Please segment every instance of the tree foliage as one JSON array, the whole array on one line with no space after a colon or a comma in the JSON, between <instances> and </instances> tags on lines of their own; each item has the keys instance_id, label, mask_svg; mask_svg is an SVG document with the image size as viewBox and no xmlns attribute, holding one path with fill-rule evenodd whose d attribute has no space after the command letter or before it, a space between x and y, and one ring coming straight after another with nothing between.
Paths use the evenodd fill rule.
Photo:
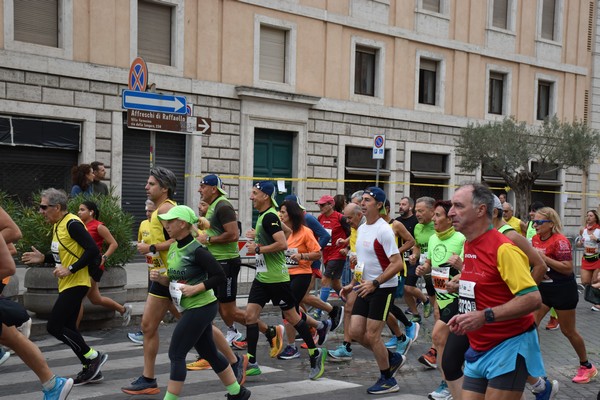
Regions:
<instances>
[{"instance_id":1,"label":"tree foliage","mask_svg":"<svg viewBox=\"0 0 600 400\"><path fill-rule=\"evenodd\" d=\"M536 180L540 176L563 168L575 167L587 173L591 164L600 152L600 134L581 121L572 122L562 122L555 116L544 121L541 125L529 126L510 117L498 122L490 122L486 124L470 124L461 130L461 134L456 140L456 153L460 160L457 166L466 171L473 171L482 166L485 170L503 178L507 185L515 192L517 199L517 215L525 215L527 207L531 202L531 191Z\"/></svg>"}]
</instances>

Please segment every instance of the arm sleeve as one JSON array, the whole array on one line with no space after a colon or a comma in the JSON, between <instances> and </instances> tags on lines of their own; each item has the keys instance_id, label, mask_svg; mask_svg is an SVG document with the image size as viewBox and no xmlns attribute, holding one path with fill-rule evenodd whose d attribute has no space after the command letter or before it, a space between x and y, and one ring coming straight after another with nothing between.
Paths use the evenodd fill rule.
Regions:
<instances>
[{"instance_id":1,"label":"arm sleeve","mask_svg":"<svg viewBox=\"0 0 600 400\"><path fill-rule=\"evenodd\" d=\"M305 219L307 225L309 229L311 229L318 239L318 242L321 248L323 248L330 242L331 238L330 234L328 233L315 217L309 214L306 214Z\"/></svg>"},{"instance_id":2,"label":"arm sleeve","mask_svg":"<svg viewBox=\"0 0 600 400\"><path fill-rule=\"evenodd\" d=\"M272 237L276 233L282 231L281 222L277 216L273 213L269 212L263 217L262 224L264 229L266 233Z\"/></svg>"},{"instance_id":3,"label":"arm sleeve","mask_svg":"<svg viewBox=\"0 0 600 400\"><path fill-rule=\"evenodd\" d=\"M86 266L95 258L99 255L99 250L90 234L82 223L76 220L72 220L67 223L67 230L72 239L76 241L84 250L84 252L80 258L72 265L72 272L74 273L80 270Z\"/></svg>"},{"instance_id":4,"label":"arm sleeve","mask_svg":"<svg viewBox=\"0 0 600 400\"><path fill-rule=\"evenodd\" d=\"M213 289L225 282L226 276L223 269L219 263L205 247L198 247L194 253L195 259L195 264L206 271L208 275L208 279L204 282L205 290Z\"/></svg>"}]
</instances>

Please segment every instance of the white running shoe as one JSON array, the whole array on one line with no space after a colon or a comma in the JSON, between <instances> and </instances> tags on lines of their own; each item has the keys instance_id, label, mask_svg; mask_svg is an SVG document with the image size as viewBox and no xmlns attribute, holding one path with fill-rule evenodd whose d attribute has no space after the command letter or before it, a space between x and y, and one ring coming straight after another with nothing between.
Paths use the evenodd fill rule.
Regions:
<instances>
[{"instance_id":1,"label":"white running shoe","mask_svg":"<svg viewBox=\"0 0 600 400\"><path fill-rule=\"evenodd\" d=\"M233 341L238 341L242 338L243 334L239 332L234 326L232 330L231 327L227 330L226 335L226 339L229 345L231 346Z\"/></svg>"}]
</instances>

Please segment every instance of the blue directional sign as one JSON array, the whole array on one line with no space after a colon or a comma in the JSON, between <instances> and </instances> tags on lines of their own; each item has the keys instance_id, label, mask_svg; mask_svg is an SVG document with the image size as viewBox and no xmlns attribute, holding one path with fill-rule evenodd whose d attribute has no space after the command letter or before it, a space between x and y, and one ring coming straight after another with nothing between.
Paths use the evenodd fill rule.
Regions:
<instances>
[{"instance_id":1,"label":"blue directional sign","mask_svg":"<svg viewBox=\"0 0 600 400\"><path fill-rule=\"evenodd\" d=\"M154 93L129 90L123 90L122 95L122 107L125 109L130 109L146 111L160 112L178 114L187 114L187 105L186 98L182 96L166 95Z\"/></svg>"}]
</instances>

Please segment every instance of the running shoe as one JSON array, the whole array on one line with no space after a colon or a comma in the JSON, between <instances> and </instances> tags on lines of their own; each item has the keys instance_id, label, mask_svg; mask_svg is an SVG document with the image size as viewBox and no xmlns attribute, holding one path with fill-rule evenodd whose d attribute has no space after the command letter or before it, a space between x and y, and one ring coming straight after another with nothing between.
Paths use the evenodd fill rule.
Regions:
<instances>
[{"instance_id":1,"label":"running shoe","mask_svg":"<svg viewBox=\"0 0 600 400\"><path fill-rule=\"evenodd\" d=\"M287 360L298 358L299 358L300 355L298 350L296 346L288 345L287 345L283 351L277 356L278 359Z\"/></svg>"},{"instance_id":2,"label":"running shoe","mask_svg":"<svg viewBox=\"0 0 600 400\"><path fill-rule=\"evenodd\" d=\"M572 380L572 382L577 383L583 384L585 383L589 383L591 379L592 378L596 376L598 372L595 366L593 364L590 369L583 366L579 367L576 375Z\"/></svg>"},{"instance_id":3,"label":"running shoe","mask_svg":"<svg viewBox=\"0 0 600 400\"><path fill-rule=\"evenodd\" d=\"M240 356L236 354L237 361L231 365L238 384L243 385L246 379L246 373L248 365L248 359L247 355Z\"/></svg>"},{"instance_id":4,"label":"running shoe","mask_svg":"<svg viewBox=\"0 0 600 400\"><path fill-rule=\"evenodd\" d=\"M265 334L271 348L270 351L270 357L275 358L282 350L283 346L283 342L284 326L282 325L275 326L269 326Z\"/></svg>"},{"instance_id":5,"label":"running shoe","mask_svg":"<svg viewBox=\"0 0 600 400\"><path fill-rule=\"evenodd\" d=\"M192 371L203 370L212 369L212 368L208 361L205 360L198 356L197 360L193 362L186 364L186 369Z\"/></svg>"},{"instance_id":6,"label":"running shoe","mask_svg":"<svg viewBox=\"0 0 600 400\"><path fill-rule=\"evenodd\" d=\"M237 395L227 394L227 400L245 400L250 399L251 394L250 390L246 389L244 386L240 386L240 391Z\"/></svg>"},{"instance_id":7,"label":"running shoe","mask_svg":"<svg viewBox=\"0 0 600 400\"><path fill-rule=\"evenodd\" d=\"M83 365L82 371L78 374L74 380L74 386L84 385L88 383L100 373L101 368L108 359L108 355L106 353L98 352L97 356L93 359L87 360L88 362Z\"/></svg>"},{"instance_id":8,"label":"running shoe","mask_svg":"<svg viewBox=\"0 0 600 400\"><path fill-rule=\"evenodd\" d=\"M331 322L331 326L330 330L332 331L336 331L340 326L343 326L344 312L344 307L342 306L333 306L333 308L329 315Z\"/></svg>"},{"instance_id":9,"label":"running shoe","mask_svg":"<svg viewBox=\"0 0 600 400\"><path fill-rule=\"evenodd\" d=\"M122 315L122 326L128 326L131 320L132 312L132 305L130 304L126 304L124 305L125 311Z\"/></svg>"},{"instance_id":10,"label":"running shoe","mask_svg":"<svg viewBox=\"0 0 600 400\"><path fill-rule=\"evenodd\" d=\"M0 365L4 364L10 357L10 352L1 347L0 348Z\"/></svg>"},{"instance_id":11,"label":"running shoe","mask_svg":"<svg viewBox=\"0 0 600 400\"><path fill-rule=\"evenodd\" d=\"M535 400L549 400L555 397L559 390L559 385L558 381L554 380L551 382L546 378L544 378L545 382L545 390L539 393L532 392L535 396Z\"/></svg>"},{"instance_id":12,"label":"running shoe","mask_svg":"<svg viewBox=\"0 0 600 400\"><path fill-rule=\"evenodd\" d=\"M258 363L248 363L246 372L246 376L257 376L261 374L262 372L259 367Z\"/></svg>"},{"instance_id":13,"label":"running shoe","mask_svg":"<svg viewBox=\"0 0 600 400\"><path fill-rule=\"evenodd\" d=\"M139 395L144 394L151 395L160 394L160 390L158 387L156 378L152 379L146 378L144 376L140 376L128 385L121 388L124 393L132 395Z\"/></svg>"},{"instance_id":14,"label":"running shoe","mask_svg":"<svg viewBox=\"0 0 600 400\"><path fill-rule=\"evenodd\" d=\"M244 340L236 341L235 340L231 342L232 347L239 350L246 350L248 345L247 343L247 339L242 339Z\"/></svg>"},{"instance_id":15,"label":"running shoe","mask_svg":"<svg viewBox=\"0 0 600 400\"><path fill-rule=\"evenodd\" d=\"M310 357L310 368L309 377L311 380L315 380L319 378L323 375L324 371L324 367L327 354L322 348L318 348Z\"/></svg>"},{"instance_id":16,"label":"running shoe","mask_svg":"<svg viewBox=\"0 0 600 400\"><path fill-rule=\"evenodd\" d=\"M335 350L329 350L328 353L330 357L329 360L333 362L339 362L348 361L352 360L352 351L348 351L345 345L344 346L343 344L338 346Z\"/></svg>"},{"instance_id":17,"label":"running shoe","mask_svg":"<svg viewBox=\"0 0 600 400\"><path fill-rule=\"evenodd\" d=\"M236 329L235 326L233 326L228 328L226 335L226 339L229 345L231 346L233 341L238 341L242 339L243 334Z\"/></svg>"},{"instance_id":18,"label":"running shoe","mask_svg":"<svg viewBox=\"0 0 600 400\"><path fill-rule=\"evenodd\" d=\"M367 389L367 393L372 394L383 394L395 392L398 392L399 390L396 379L392 377L386 380L382 375L375 384Z\"/></svg>"},{"instance_id":19,"label":"running shoe","mask_svg":"<svg viewBox=\"0 0 600 400\"><path fill-rule=\"evenodd\" d=\"M545 328L546 330L550 330L552 331L554 330L558 330L560 326L558 319L552 316L551 315L550 319Z\"/></svg>"},{"instance_id":20,"label":"running shoe","mask_svg":"<svg viewBox=\"0 0 600 400\"><path fill-rule=\"evenodd\" d=\"M332 322L329 320L325 320L327 321L322 321L323 325L323 328L319 329L317 329L318 339L317 343L314 343L320 346L324 344L326 342L331 326Z\"/></svg>"},{"instance_id":21,"label":"running shoe","mask_svg":"<svg viewBox=\"0 0 600 400\"><path fill-rule=\"evenodd\" d=\"M420 323L421 321L421 316L417 314L418 315L413 315L413 316L410 320L413 324L416 323Z\"/></svg>"},{"instance_id":22,"label":"running shoe","mask_svg":"<svg viewBox=\"0 0 600 400\"><path fill-rule=\"evenodd\" d=\"M398 343L398 338L394 335L384 344L386 348L391 349L393 349L397 347Z\"/></svg>"},{"instance_id":23,"label":"running shoe","mask_svg":"<svg viewBox=\"0 0 600 400\"><path fill-rule=\"evenodd\" d=\"M423 304L423 313L425 318L429 318L429 317L432 313L432 305L429 299ZM419 322L421 321L416 321Z\"/></svg>"},{"instance_id":24,"label":"running shoe","mask_svg":"<svg viewBox=\"0 0 600 400\"><path fill-rule=\"evenodd\" d=\"M405 340L403 341L398 340L397 343L396 349L395 351L403 355L407 354L411 346L412 346L413 340L406 336L405 335Z\"/></svg>"},{"instance_id":25,"label":"running shoe","mask_svg":"<svg viewBox=\"0 0 600 400\"><path fill-rule=\"evenodd\" d=\"M424 354L419 357L418 361L425 366L430 369L436 369L437 367L437 352L434 348L430 348L427 353Z\"/></svg>"},{"instance_id":26,"label":"running shoe","mask_svg":"<svg viewBox=\"0 0 600 400\"><path fill-rule=\"evenodd\" d=\"M393 377L397 371L403 366L406 361L406 357L399 353L395 352L396 353L392 353L391 358L390 356L389 361L390 373L391 373Z\"/></svg>"},{"instance_id":27,"label":"running shoe","mask_svg":"<svg viewBox=\"0 0 600 400\"><path fill-rule=\"evenodd\" d=\"M42 390L44 394L44 400L62 400L66 399L70 392L73 386L73 379L69 378L56 377L55 385L52 389L48 390Z\"/></svg>"},{"instance_id":28,"label":"running shoe","mask_svg":"<svg viewBox=\"0 0 600 400\"><path fill-rule=\"evenodd\" d=\"M411 326L405 328L405 335L409 338L414 342L417 340L420 328L420 324L417 322L412 322Z\"/></svg>"},{"instance_id":29,"label":"running shoe","mask_svg":"<svg viewBox=\"0 0 600 400\"><path fill-rule=\"evenodd\" d=\"M143 342L144 336L142 331L137 331L139 332L131 332L127 334L128 338L134 343L139 345L143 345Z\"/></svg>"},{"instance_id":30,"label":"running shoe","mask_svg":"<svg viewBox=\"0 0 600 400\"><path fill-rule=\"evenodd\" d=\"M99 383L103 381L104 379L102 372L99 372L95 377L91 379L88 383L92 384L93 383Z\"/></svg>"},{"instance_id":31,"label":"running shoe","mask_svg":"<svg viewBox=\"0 0 600 400\"><path fill-rule=\"evenodd\" d=\"M442 380L440 384L436 390L428 394L428 398L431 400L453 400L453 397L450 391L449 392L448 386L445 380Z\"/></svg>"},{"instance_id":32,"label":"running shoe","mask_svg":"<svg viewBox=\"0 0 600 400\"><path fill-rule=\"evenodd\" d=\"M594 305L592 306L591 307L591 311L598 312L600 312L600 306Z\"/></svg>"},{"instance_id":33,"label":"running shoe","mask_svg":"<svg viewBox=\"0 0 600 400\"><path fill-rule=\"evenodd\" d=\"M32 325L32 319L30 318L20 326L16 328L27 338L31 337L30 336L31 329Z\"/></svg>"}]
</instances>

